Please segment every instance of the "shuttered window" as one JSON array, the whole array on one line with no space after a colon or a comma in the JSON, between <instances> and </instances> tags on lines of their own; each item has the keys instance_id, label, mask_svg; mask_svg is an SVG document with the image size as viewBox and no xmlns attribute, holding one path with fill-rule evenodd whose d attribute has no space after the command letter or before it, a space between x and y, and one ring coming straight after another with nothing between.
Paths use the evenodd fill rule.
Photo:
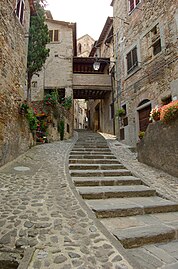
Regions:
<instances>
[{"instance_id":1,"label":"shuttered window","mask_svg":"<svg viewBox=\"0 0 178 269\"><path fill-rule=\"evenodd\" d=\"M137 50L137 47L135 47L128 53L126 59L127 57L127 73L129 74L134 68L138 66Z\"/></svg>"}]
</instances>

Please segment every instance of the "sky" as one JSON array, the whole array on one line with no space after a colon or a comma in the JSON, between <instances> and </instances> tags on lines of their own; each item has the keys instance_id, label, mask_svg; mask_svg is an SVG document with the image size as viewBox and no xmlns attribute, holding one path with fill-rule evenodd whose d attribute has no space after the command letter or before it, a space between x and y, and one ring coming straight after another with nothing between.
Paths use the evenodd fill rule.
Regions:
<instances>
[{"instance_id":1,"label":"sky","mask_svg":"<svg viewBox=\"0 0 178 269\"><path fill-rule=\"evenodd\" d=\"M106 21L108 16L113 16L113 10L111 6L111 0L47 0L48 4L46 9L51 11L54 20L56 20L77 23L77 39L84 35L89 34L96 41L99 37Z\"/></svg>"}]
</instances>

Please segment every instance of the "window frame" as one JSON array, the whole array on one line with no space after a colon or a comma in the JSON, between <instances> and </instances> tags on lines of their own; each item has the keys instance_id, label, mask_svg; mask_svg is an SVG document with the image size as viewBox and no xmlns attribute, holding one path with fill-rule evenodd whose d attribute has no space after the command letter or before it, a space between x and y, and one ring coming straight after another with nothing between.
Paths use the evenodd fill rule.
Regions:
<instances>
[{"instance_id":1,"label":"window frame","mask_svg":"<svg viewBox=\"0 0 178 269\"><path fill-rule=\"evenodd\" d=\"M141 3L141 0L128 0L129 2L129 14L134 10L135 10L137 6Z\"/></svg>"},{"instance_id":2,"label":"window frame","mask_svg":"<svg viewBox=\"0 0 178 269\"><path fill-rule=\"evenodd\" d=\"M25 5L25 0L16 0L16 6L15 11L16 15L19 20L19 21L22 25L24 21Z\"/></svg>"},{"instance_id":3,"label":"window frame","mask_svg":"<svg viewBox=\"0 0 178 269\"><path fill-rule=\"evenodd\" d=\"M48 34L49 32L50 42L51 44L51 42L55 43L59 42L59 29L49 29Z\"/></svg>"},{"instance_id":4,"label":"window frame","mask_svg":"<svg viewBox=\"0 0 178 269\"><path fill-rule=\"evenodd\" d=\"M133 71L134 71L135 68L138 67L138 53L137 46L134 46L126 55L127 71L127 75L128 75ZM133 53L137 52L136 53L136 54ZM130 59L130 63L129 61Z\"/></svg>"}]
</instances>

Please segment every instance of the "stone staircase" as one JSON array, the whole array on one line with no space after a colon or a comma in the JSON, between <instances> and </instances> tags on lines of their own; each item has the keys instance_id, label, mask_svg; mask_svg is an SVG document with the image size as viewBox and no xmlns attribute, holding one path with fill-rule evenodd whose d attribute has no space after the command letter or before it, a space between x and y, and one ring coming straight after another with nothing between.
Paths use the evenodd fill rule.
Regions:
<instances>
[{"instance_id":1,"label":"stone staircase","mask_svg":"<svg viewBox=\"0 0 178 269\"><path fill-rule=\"evenodd\" d=\"M99 134L83 130L78 132L78 140L71 151L69 159L69 168L70 174L78 192L83 198L87 204L100 220L107 230L117 238L126 249L136 249L145 252L145 246L156 244L165 243L174 242L178 248L178 205L172 201L159 197L155 190L144 184L141 179L135 176L119 162L110 150L105 139ZM143 268L163 268L146 263ZM132 251L136 257L138 255ZM161 266L165 263L160 262ZM178 251L177 258L178 260Z\"/></svg>"}]
</instances>

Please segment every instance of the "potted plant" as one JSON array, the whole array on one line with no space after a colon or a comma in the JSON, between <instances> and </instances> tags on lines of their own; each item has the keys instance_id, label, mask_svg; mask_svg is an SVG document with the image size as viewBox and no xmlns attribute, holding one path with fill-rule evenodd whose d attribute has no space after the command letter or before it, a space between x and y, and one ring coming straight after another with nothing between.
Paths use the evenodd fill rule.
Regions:
<instances>
[{"instance_id":1,"label":"potted plant","mask_svg":"<svg viewBox=\"0 0 178 269\"><path fill-rule=\"evenodd\" d=\"M178 100L174 101L172 101L172 102L164 106L162 106L161 111L160 117L161 121L165 122L166 123L172 122L175 118L178 118Z\"/></svg>"},{"instance_id":2,"label":"potted plant","mask_svg":"<svg viewBox=\"0 0 178 269\"><path fill-rule=\"evenodd\" d=\"M116 116L119 117L123 117L127 114L126 113L125 109L121 108L119 108L116 113Z\"/></svg>"},{"instance_id":3,"label":"potted plant","mask_svg":"<svg viewBox=\"0 0 178 269\"><path fill-rule=\"evenodd\" d=\"M143 138L145 134L145 132L143 131L139 131L139 134L138 135L140 139L144 139Z\"/></svg>"},{"instance_id":4,"label":"potted plant","mask_svg":"<svg viewBox=\"0 0 178 269\"><path fill-rule=\"evenodd\" d=\"M149 120L152 121L152 120L155 121L159 121L160 119L161 107L156 106L156 107L152 109L150 113L150 117Z\"/></svg>"}]
</instances>

